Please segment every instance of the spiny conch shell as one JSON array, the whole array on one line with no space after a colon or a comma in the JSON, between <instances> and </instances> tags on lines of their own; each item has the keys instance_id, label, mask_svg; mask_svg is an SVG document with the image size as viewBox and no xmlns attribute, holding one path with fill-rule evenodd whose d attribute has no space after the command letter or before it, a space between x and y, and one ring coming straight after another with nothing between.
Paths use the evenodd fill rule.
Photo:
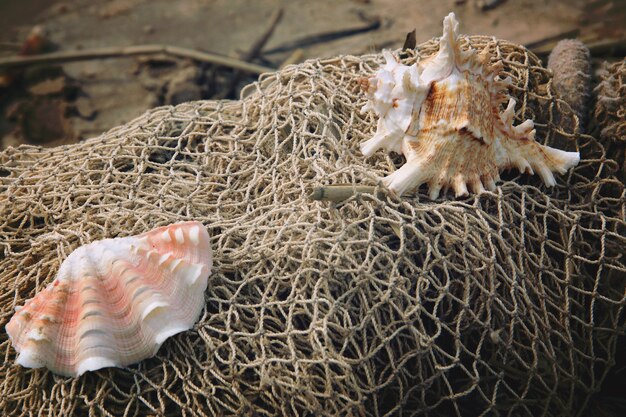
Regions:
<instances>
[{"instance_id":1,"label":"spiny conch shell","mask_svg":"<svg viewBox=\"0 0 626 417\"><path fill-rule=\"evenodd\" d=\"M380 117L375 136L361 144L361 152L368 157L380 148L404 154L407 163L381 181L398 196L423 184L428 184L430 199L437 199L441 190L453 189L457 197L467 195L469 189L475 193L483 193L484 187L493 191L503 169L516 168L521 172L538 173L548 187L556 184L552 171L563 174L570 168L576 166L580 159L579 153L562 151L536 143L533 120L527 120L517 126L513 126L515 100L509 97L506 89L512 80L495 78L502 68L502 61L491 65L488 47L479 53L473 50L461 51L458 36L458 23L451 12L443 21L443 32L438 53L411 66L400 64L388 50L383 52L386 63L373 77L362 81L362 86L369 99L362 112L372 110ZM498 105L509 98L507 107L501 113Z\"/></svg>"},{"instance_id":2,"label":"spiny conch shell","mask_svg":"<svg viewBox=\"0 0 626 417\"><path fill-rule=\"evenodd\" d=\"M186 222L158 228L138 236L101 240L80 247L71 253L62 264L54 281L22 307L17 307L15 314L7 325L6 330L18 354L16 363L29 368L46 367L59 375L74 376L105 367L122 367L155 355L160 346L168 337L191 328L198 319L204 304L204 294L212 264L212 256L208 232L200 222Z\"/></svg>"}]
</instances>

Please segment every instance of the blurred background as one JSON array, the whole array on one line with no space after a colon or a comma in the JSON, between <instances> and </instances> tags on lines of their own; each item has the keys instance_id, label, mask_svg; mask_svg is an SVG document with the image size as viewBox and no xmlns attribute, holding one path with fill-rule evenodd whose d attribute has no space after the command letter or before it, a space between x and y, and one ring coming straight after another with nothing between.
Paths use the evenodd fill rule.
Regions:
<instances>
[{"instance_id":1,"label":"blurred background","mask_svg":"<svg viewBox=\"0 0 626 417\"><path fill-rule=\"evenodd\" d=\"M382 48L396 49L403 45L407 33L415 29L418 44L440 34L442 18L453 10L461 22L461 33L491 35L526 45L546 61L547 54L559 39L576 37L590 46L595 63L624 56L626 32L626 0L319 0L313 1L291 0L71 0L0 0L0 149L24 143L47 146L70 143L93 136L133 119L152 107L198 99L237 98L242 86L257 79L259 73L311 58L377 52ZM60 57L35 65L23 60L43 53L61 53Z\"/></svg>"}]
</instances>

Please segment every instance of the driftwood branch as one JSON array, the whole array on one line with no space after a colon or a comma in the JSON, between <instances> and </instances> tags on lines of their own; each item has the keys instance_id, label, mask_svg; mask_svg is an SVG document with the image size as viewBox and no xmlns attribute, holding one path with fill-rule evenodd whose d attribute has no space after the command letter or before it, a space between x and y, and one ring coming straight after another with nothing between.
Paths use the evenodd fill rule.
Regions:
<instances>
[{"instance_id":1,"label":"driftwood branch","mask_svg":"<svg viewBox=\"0 0 626 417\"><path fill-rule=\"evenodd\" d=\"M27 56L13 56L0 58L0 68L29 66L33 65L62 63L98 59L125 57L141 55L164 54L231 68L253 74L258 74L275 71L275 69L220 55L179 47L164 45L139 45L119 48L111 47L77 51L66 51Z\"/></svg>"}]
</instances>

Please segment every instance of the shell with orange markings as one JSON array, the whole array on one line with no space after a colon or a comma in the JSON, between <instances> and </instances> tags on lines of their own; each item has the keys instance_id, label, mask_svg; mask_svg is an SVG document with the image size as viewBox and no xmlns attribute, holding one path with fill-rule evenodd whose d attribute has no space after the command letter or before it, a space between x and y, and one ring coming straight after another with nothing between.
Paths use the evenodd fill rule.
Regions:
<instances>
[{"instance_id":1,"label":"shell with orange markings","mask_svg":"<svg viewBox=\"0 0 626 417\"><path fill-rule=\"evenodd\" d=\"M63 262L54 281L22 307L16 307L16 312L5 328L18 354L16 362L26 367L36 368L45 366L55 373L68 376L77 376L87 371L113 366L122 367L155 355L160 346L168 337L191 328L198 319L204 304L204 294L212 263L212 257L208 232L202 224L197 222L186 222L158 228L138 236L101 240L78 248Z\"/></svg>"},{"instance_id":2,"label":"shell with orange markings","mask_svg":"<svg viewBox=\"0 0 626 417\"><path fill-rule=\"evenodd\" d=\"M502 61L491 65L488 48L479 53L473 50L462 51L458 39L458 24L452 12L443 21L443 32L438 53L411 66L400 64L388 50L383 52L386 63L373 77L360 83L369 99L362 111L373 110L379 117L376 135L361 144L361 152L368 157L381 148L403 154L407 161L401 168L383 179L383 183L398 196L423 184L428 184L430 199L437 199L441 190L453 189L457 197L467 195L469 190L478 194L486 189L493 190L502 170L513 168L532 174L537 172L547 186L555 185L554 172L563 173L578 164L580 157L578 152L566 152L541 145L535 141L535 129L531 119L513 127L515 100L508 96L506 89L511 79L499 79L498 74L502 68ZM505 111L500 112L500 104L508 100Z\"/></svg>"}]
</instances>

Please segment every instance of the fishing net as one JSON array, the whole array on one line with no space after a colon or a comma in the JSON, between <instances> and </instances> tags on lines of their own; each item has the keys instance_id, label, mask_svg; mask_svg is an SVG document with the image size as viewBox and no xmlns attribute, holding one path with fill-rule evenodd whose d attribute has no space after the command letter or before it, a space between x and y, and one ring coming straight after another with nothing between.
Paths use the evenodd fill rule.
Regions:
<instances>
[{"instance_id":1,"label":"fishing net","mask_svg":"<svg viewBox=\"0 0 626 417\"><path fill-rule=\"evenodd\" d=\"M495 60L501 59L514 82L510 93L518 99L516 120L535 119L538 140L550 144L557 135L567 149L581 151L580 166L558 178L555 189L546 189L538 177L506 173L497 191L456 200L449 196L432 201L422 191L399 199L383 192L356 193L343 202L311 201L311 188L336 184L371 185L403 163L401 156L379 153L365 161L357 145L375 133L376 118L358 111L364 103L357 79L376 70L383 60L381 55L313 60L266 75L245 89L239 101L202 101L154 109L135 120L83 143L50 149L31 147L10 148L0 154L0 349L5 359L0 368L0 415L213 416L338 415L574 415L582 412L614 361L618 335L624 331L625 279L625 186L613 176L617 166L594 137L565 131L551 121L575 117L567 105L553 94L550 74L533 54L513 44L484 37L466 38L477 50L488 44ZM15 353L3 329L14 309L52 281L61 262L74 248L97 239L135 234L181 220L202 220L212 236L215 264L206 293L206 308L195 328L168 339L155 357L124 369L104 369L74 378L57 377L44 369L26 369L14 364ZM439 45L433 39L405 55L405 64L435 53Z\"/></svg>"},{"instance_id":2,"label":"fishing net","mask_svg":"<svg viewBox=\"0 0 626 417\"><path fill-rule=\"evenodd\" d=\"M603 145L607 148L608 154L620 164L622 181L626 183L626 58L621 61L610 64L605 63L600 72L600 81L595 90L596 96L594 111L594 117L597 136L603 141Z\"/></svg>"},{"instance_id":3,"label":"fishing net","mask_svg":"<svg viewBox=\"0 0 626 417\"><path fill-rule=\"evenodd\" d=\"M622 141L626 141L626 58L621 61L611 64L605 63L600 73L600 82L595 90L597 97L594 112L594 116L600 128L600 136L603 140Z\"/></svg>"}]
</instances>

